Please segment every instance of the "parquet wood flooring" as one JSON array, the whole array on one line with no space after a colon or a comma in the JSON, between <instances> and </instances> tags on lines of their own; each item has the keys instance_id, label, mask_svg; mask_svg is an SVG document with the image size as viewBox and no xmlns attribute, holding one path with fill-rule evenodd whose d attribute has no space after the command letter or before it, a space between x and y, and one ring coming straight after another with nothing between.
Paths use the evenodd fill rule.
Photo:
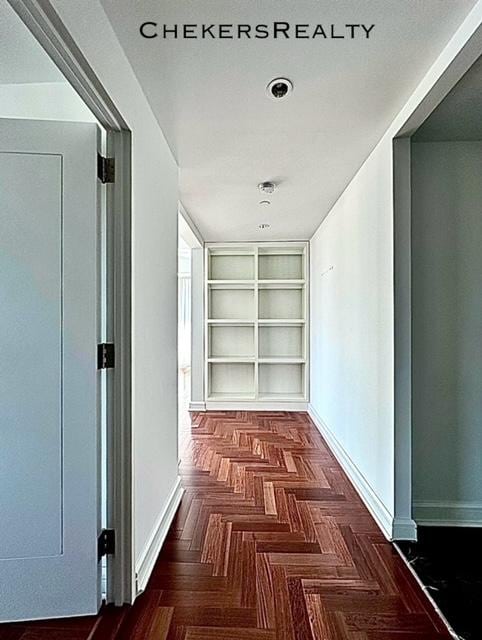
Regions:
<instances>
[{"instance_id":1,"label":"parquet wood flooring","mask_svg":"<svg viewBox=\"0 0 482 640\"><path fill-rule=\"evenodd\" d=\"M107 606L99 617L70 621L0 626L0 640L40 640L44 638L80 640L436 640L451 638L391 544L386 541L306 413L210 412L193 414L192 436L180 468L185 494L153 572L149 585L133 606L117 610Z\"/></svg>"}]
</instances>

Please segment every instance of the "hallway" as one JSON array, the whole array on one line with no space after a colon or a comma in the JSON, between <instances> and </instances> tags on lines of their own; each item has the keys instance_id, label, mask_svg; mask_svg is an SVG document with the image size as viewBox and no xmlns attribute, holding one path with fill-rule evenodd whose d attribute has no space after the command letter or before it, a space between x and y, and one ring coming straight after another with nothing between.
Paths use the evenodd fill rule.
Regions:
<instances>
[{"instance_id":1,"label":"hallway","mask_svg":"<svg viewBox=\"0 0 482 640\"><path fill-rule=\"evenodd\" d=\"M424 608L423 597L395 552L382 536L306 414L225 412L194 415L193 439L181 470L186 494L150 583L149 602L139 602L138 616L154 617L169 628L168 638L211 639L339 639L343 638L384 640L395 636L412 640L449 637L433 614ZM144 638L145 628L137 637L135 625L125 636ZM158 608L155 617L148 614L150 607Z\"/></svg>"},{"instance_id":2,"label":"hallway","mask_svg":"<svg viewBox=\"0 0 482 640\"><path fill-rule=\"evenodd\" d=\"M391 545L385 540L306 413L212 412L193 414L192 437L181 466L185 494L147 588L132 608L105 609L100 617L0 627L0 640L29 640L47 638L78 640L312 640L432 640L450 637Z\"/></svg>"}]
</instances>

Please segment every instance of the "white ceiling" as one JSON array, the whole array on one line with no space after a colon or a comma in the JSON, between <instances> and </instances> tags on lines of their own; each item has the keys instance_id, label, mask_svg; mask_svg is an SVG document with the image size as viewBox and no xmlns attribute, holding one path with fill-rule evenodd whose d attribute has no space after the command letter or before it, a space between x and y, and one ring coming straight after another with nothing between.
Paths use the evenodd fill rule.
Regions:
<instances>
[{"instance_id":1,"label":"white ceiling","mask_svg":"<svg viewBox=\"0 0 482 640\"><path fill-rule=\"evenodd\" d=\"M428 69L477 0L221 0L146 0L134 3L130 0L101 0L180 165L180 191L183 204L206 240L305 239L310 237ZM146 40L139 36L139 25L146 20L162 23L270 23L276 20L324 25L352 23L376 24L371 40L273 40ZM274 102L265 96L265 85L279 74L293 80L295 91L285 102ZM269 207L261 208L256 184L266 179L280 183ZM269 231L257 230L260 222L271 223Z\"/></svg>"},{"instance_id":2,"label":"white ceiling","mask_svg":"<svg viewBox=\"0 0 482 640\"><path fill-rule=\"evenodd\" d=\"M417 141L482 141L482 55L472 66L418 130L413 138Z\"/></svg>"},{"instance_id":3,"label":"white ceiling","mask_svg":"<svg viewBox=\"0 0 482 640\"><path fill-rule=\"evenodd\" d=\"M65 82L65 78L15 13L6 0L0 0L0 84L15 84L49 82Z\"/></svg>"}]
</instances>

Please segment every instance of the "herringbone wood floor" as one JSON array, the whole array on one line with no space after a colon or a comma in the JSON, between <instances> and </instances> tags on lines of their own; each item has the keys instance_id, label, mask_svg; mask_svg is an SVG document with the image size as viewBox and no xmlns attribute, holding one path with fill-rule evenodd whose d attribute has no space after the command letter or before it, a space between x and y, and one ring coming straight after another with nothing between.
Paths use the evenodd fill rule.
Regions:
<instances>
[{"instance_id":1,"label":"herringbone wood floor","mask_svg":"<svg viewBox=\"0 0 482 640\"><path fill-rule=\"evenodd\" d=\"M450 637L390 543L386 541L305 413L213 412L193 415L192 437L181 467L185 495L145 593L129 608L118 610L107 608L99 618L26 626L8 625L20 635L0 635L0 638L31 640L43 638L146 640L432 640Z\"/></svg>"}]
</instances>

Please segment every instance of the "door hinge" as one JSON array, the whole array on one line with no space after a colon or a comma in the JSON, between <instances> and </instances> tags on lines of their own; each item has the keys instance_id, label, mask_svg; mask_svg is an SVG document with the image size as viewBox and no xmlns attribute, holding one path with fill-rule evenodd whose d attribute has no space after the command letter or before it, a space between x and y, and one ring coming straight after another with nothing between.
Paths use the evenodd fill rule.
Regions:
<instances>
[{"instance_id":1,"label":"door hinge","mask_svg":"<svg viewBox=\"0 0 482 640\"><path fill-rule=\"evenodd\" d=\"M103 184L115 182L115 158L104 157L98 154L98 178Z\"/></svg>"},{"instance_id":2,"label":"door hinge","mask_svg":"<svg viewBox=\"0 0 482 640\"><path fill-rule=\"evenodd\" d=\"M107 555L111 555L115 553L115 529L103 529L100 534L98 538L98 559L100 560L103 556Z\"/></svg>"},{"instance_id":3,"label":"door hinge","mask_svg":"<svg viewBox=\"0 0 482 640\"><path fill-rule=\"evenodd\" d=\"M114 368L115 364L115 347L114 343L98 343L97 360L97 369L103 369Z\"/></svg>"}]
</instances>

